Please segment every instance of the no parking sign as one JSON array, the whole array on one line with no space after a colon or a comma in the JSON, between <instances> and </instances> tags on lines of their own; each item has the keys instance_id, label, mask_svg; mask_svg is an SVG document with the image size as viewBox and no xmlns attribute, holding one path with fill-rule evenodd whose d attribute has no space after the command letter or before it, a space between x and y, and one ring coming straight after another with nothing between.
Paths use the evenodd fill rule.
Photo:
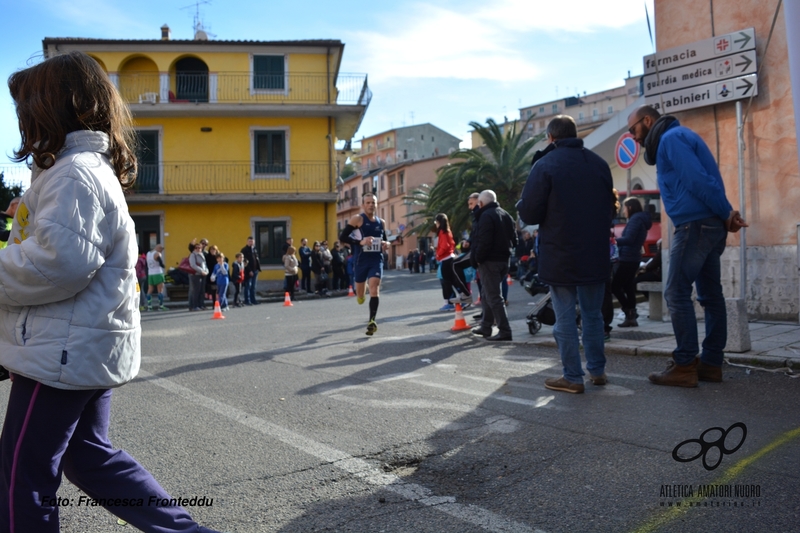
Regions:
<instances>
[{"instance_id":1,"label":"no parking sign","mask_svg":"<svg viewBox=\"0 0 800 533\"><path fill-rule=\"evenodd\" d=\"M625 169L631 168L637 161L639 154L639 145L630 133L626 132L617 141L615 148L615 159L620 168Z\"/></svg>"}]
</instances>

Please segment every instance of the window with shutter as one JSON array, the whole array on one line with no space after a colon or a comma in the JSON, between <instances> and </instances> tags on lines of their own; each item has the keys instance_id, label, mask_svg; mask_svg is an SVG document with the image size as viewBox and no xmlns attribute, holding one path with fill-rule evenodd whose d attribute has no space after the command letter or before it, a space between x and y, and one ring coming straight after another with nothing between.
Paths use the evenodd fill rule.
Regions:
<instances>
[{"instance_id":1,"label":"window with shutter","mask_svg":"<svg viewBox=\"0 0 800 533\"><path fill-rule=\"evenodd\" d=\"M253 89L280 90L285 90L285 61L283 55L253 55Z\"/></svg>"},{"instance_id":2,"label":"window with shutter","mask_svg":"<svg viewBox=\"0 0 800 533\"><path fill-rule=\"evenodd\" d=\"M255 174L286 174L286 160L285 131L254 131Z\"/></svg>"}]
</instances>

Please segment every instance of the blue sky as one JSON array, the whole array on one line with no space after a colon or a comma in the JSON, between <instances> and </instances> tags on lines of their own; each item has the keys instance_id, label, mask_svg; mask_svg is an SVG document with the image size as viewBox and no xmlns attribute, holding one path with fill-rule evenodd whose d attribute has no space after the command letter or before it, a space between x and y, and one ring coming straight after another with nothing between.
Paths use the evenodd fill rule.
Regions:
<instances>
[{"instance_id":1,"label":"blue sky","mask_svg":"<svg viewBox=\"0 0 800 533\"><path fill-rule=\"evenodd\" d=\"M642 74L642 56L653 52L645 18L645 4L653 17L652 0L575 0L560 2L540 0L454 0L345 3L328 0L213 0L198 7L206 30L220 40L338 39L346 43L341 73L367 73L374 97L355 139L404 125L431 123L469 143L469 122L518 117L518 108L578 93L599 91L622 85L625 76ZM104 0L0 0L5 25L0 33L0 72L4 81L0 94L0 165L5 165L19 141L15 115L5 80L14 71L41 60L43 37L74 37L140 39L160 38L160 25L169 24L173 39L191 39L195 7L190 0L139 0L131 2Z\"/></svg>"}]
</instances>

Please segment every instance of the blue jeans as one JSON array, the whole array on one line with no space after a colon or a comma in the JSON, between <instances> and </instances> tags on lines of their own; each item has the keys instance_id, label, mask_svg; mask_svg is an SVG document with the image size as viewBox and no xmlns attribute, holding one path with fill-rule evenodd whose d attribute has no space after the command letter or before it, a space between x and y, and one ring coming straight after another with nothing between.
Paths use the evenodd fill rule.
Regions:
<instances>
[{"instance_id":1,"label":"blue jeans","mask_svg":"<svg viewBox=\"0 0 800 533\"><path fill-rule=\"evenodd\" d=\"M725 248L727 233L721 218L713 217L687 223L675 228L671 245L669 269L664 295L669 309L677 346L673 354L676 365L690 365L699 352L697 320L691 298L693 282L696 287L698 302L704 307L705 321L705 337L702 344L701 360L709 365L722 366L724 350L727 340L727 319L725 301L722 290L720 258Z\"/></svg>"},{"instance_id":2,"label":"blue jeans","mask_svg":"<svg viewBox=\"0 0 800 533\"><path fill-rule=\"evenodd\" d=\"M248 272L245 278L243 285L244 297L244 304L256 304L256 297L255 290L257 282L257 273L253 273L250 277Z\"/></svg>"},{"instance_id":3,"label":"blue jeans","mask_svg":"<svg viewBox=\"0 0 800 533\"><path fill-rule=\"evenodd\" d=\"M604 353L604 324L601 310L605 292L605 282L582 286L550 286L550 292L556 319L553 331L562 361L564 378L569 382L583 384L583 373L579 349L579 338L576 320L576 303L580 306L582 327L582 337L586 361L586 368L592 376L599 376L604 373L606 361Z\"/></svg>"}]
</instances>

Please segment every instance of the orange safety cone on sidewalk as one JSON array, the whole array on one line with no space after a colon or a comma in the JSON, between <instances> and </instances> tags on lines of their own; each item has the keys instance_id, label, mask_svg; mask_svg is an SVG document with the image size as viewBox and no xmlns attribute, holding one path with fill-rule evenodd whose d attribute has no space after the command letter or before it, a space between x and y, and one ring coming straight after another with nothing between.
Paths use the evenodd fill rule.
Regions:
<instances>
[{"instance_id":1,"label":"orange safety cone on sidewalk","mask_svg":"<svg viewBox=\"0 0 800 533\"><path fill-rule=\"evenodd\" d=\"M356 296L353 290L353 288L351 284L349 287L349 291L347 296L350 297L354 297Z\"/></svg>"},{"instance_id":2,"label":"orange safety cone on sidewalk","mask_svg":"<svg viewBox=\"0 0 800 533\"><path fill-rule=\"evenodd\" d=\"M513 284L513 280L509 273L507 279L507 284L508 286L512 286Z\"/></svg>"},{"instance_id":3,"label":"orange safety cone on sidewalk","mask_svg":"<svg viewBox=\"0 0 800 533\"><path fill-rule=\"evenodd\" d=\"M283 306L286 307L293 306L293 304L291 301L290 295L289 292L285 292L285 300Z\"/></svg>"},{"instance_id":4,"label":"orange safety cone on sidewalk","mask_svg":"<svg viewBox=\"0 0 800 533\"><path fill-rule=\"evenodd\" d=\"M214 313L212 317L213 320L221 319L225 319L225 316L222 315L220 306L218 301L215 301L214 312Z\"/></svg>"},{"instance_id":5,"label":"orange safety cone on sidewalk","mask_svg":"<svg viewBox=\"0 0 800 533\"><path fill-rule=\"evenodd\" d=\"M460 303L455 303L455 321L454 325L451 329L453 332L466 330L471 328L471 326L467 325L466 321L464 317Z\"/></svg>"}]
</instances>

